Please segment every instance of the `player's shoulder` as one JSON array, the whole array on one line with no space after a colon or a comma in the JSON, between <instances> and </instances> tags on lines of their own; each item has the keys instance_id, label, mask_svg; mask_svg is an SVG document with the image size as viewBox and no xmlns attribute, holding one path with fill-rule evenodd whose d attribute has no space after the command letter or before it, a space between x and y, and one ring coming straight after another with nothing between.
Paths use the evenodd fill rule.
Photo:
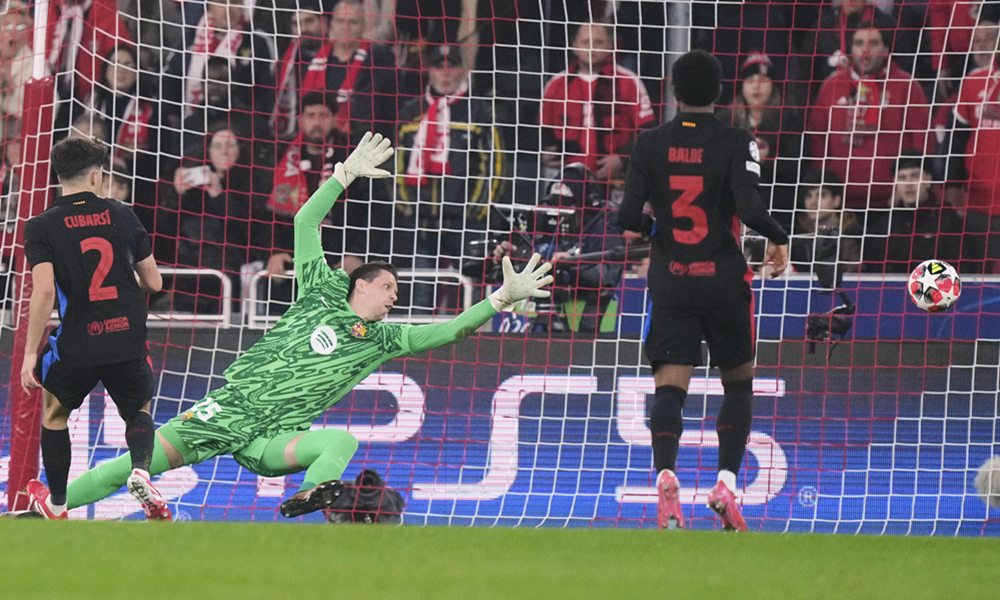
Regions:
<instances>
[{"instance_id":1,"label":"player's shoulder","mask_svg":"<svg viewBox=\"0 0 1000 600\"><path fill-rule=\"evenodd\" d=\"M333 277L332 278L335 283L339 285L349 286L350 281L350 277L345 270L340 268L332 270Z\"/></svg>"},{"instance_id":2,"label":"player's shoulder","mask_svg":"<svg viewBox=\"0 0 1000 600\"><path fill-rule=\"evenodd\" d=\"M25 230L26 234L30 231L37 232L46 229L59 221L62 215L63 211L62 205L54 204L39 214L32 217L27 221Z\"/></svg>"},{"instance_id":3,"label":"player's shoulder","mask_svg":"<svg viewBox=\"0 0 1000 600\"><path fill-rule=\"evenodd\" d=\"M346 303L350 287L350 277L342 268L330 269L326 264L325 259L321 259L321 265L327 274L323 286L337 301Z\"/></svg>"},{"instance_id":4,"label":"player's shoulder","mask_svg":"<svg viewBox=\"0 0 1000 600\"><path fill-rule=\"evenodd\" d=\"M639 140L643 140L648 143L654 140L658 140L669 134L673 129L675 129L673 121L667 121L656 126L644 129L640 131L637 137L637 144Z\"/></svg>"},{"instance_id":5,"label":"player's shoulder","mask_svg":"<svg viewBox=\"0 0 1000 600\"><path fill-rule=\"evenodd\" d=\"M716 117L715 121L718 125L719 130L726 136L736 138L752 138L750 132L745 129L724 121Z\"/></svg>"},{"instance_id":6,"label":"player's shoulder","mask_svg":"<svg viewBox=\"0 0 1000 600\"><path fill-rule=\"evenodd\" d=\"M713 132L718 140L725 144L735 144L744 145L749 142L754 140L754 136L747 130L716 118L712 126Z\"/></svg>"}]
</instances>

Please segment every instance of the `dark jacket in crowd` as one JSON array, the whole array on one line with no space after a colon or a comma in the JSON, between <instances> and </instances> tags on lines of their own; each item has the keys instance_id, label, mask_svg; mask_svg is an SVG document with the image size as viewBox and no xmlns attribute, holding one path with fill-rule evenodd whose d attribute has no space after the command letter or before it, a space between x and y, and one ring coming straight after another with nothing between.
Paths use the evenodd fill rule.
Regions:
<instances>
[{"instance_id":1,"label":"dark jacket in crowd","mask_svg":"<svg viewBox=\"0 0 1000 600\"><path fill-rule=\"evenodd\" d=\"M396 171L398 192L397 210L406 221L416 220L422 226L480 229L486 229L490 205L505 193L509 166L503 151L500 134L496 125L491 101L481 98L463 99L450 106L451 120L449 161L452 171L447 175L429 175L427 185L412 185L407 182L407 169L414 149L421 118L427 112L427 102L423 96L406 102L400 110L400 127L396 147L397 164Z\"/></svg>"},{"instance_id":2,"label":"dark jacket in crowd","mask_svg":"<svg viewBox=\"0 0 1000 600\"><path fill-rule=\"evenodd\" d=\"M869 211L863 250L863 271L879 273L910 273L921 262L931 259L944 260L962 271L963 245L963 220L953 209L933 205L920 207L897 207L884 211Z\"/></svg>"}]
</instances>

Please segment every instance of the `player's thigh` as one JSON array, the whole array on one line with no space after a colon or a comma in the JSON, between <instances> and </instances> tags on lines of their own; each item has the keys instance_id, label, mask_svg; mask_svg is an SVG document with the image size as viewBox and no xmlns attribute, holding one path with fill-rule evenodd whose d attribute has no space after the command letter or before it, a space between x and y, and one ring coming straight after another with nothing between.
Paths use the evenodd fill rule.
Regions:
<instances>
[{"instance_id":1,"label":"player's thigh","mask_svg":"<svg viewBox=\"0 0 1000 600\"><path fill-rule=\"evenodd\" d=\"M102 369L102 382L111 398L117 407L120 415L126 421L133 417L148 403L152 400L156 386L155 376L147 358L135 360L108 366Z\"/></svg>"},{"instance_id":2,"label":"player's thigh","mask_svg":"<svg viewBox=\"0 0 1000 600\"><path fill-rule=\"evenodd\" d=\"M193 464L213 457L232 453L249 445L252 440L261 436L256 427L260 420L247 407L241 396L223 388L210 392L205 398L170 420L158 430L171 444L181 452L186 464Z\"/></svg>"},{"instance_id":3,"label":"player's thigh","mask_svg":"<svg viewBox=\"0 0 1000 600\"><path fill-rule=\"evenodd\" d=\"M299 472L305 468L296 461L293 453L290 458L287 451L290 444L298 438L303 436L308 432L296 431L277 434L272 437L260 437L250 441L247 445L234 451L233 456L237 463L255 474L266 477L277 477Z\"/></svg>"},{"instance_id":4,"label":"player's thigh","mask_svg":"<svg viewBox=\"0 0 1000 600\"><path fill-rule=\"evenodd\" d=\"M719 368L730 369L752 362L755 356L755 347L753 313L753 296L748 286L746 290L722 300L715 305L705 309L703 318L705 339L708 345L711 365Z\"/></svg>"},{"instance_id":5,"label":"player's thigh","mask_svg":"<svg viewBox=\"0 0 1000 600\"><path fill-rule=\"evenodd\" d=\"M644 346L646 356L655 372L663 364L697 366L702 364L701 346L703 329L701 319L697 311L687 307L654 302L650 311L650 325Z\"/></svg>"},{"instance_id":6,"label":"player's thigh","mask_svg":"<svg viewBox=\"0 0 1000 600\"><path fill-rule=\"evenodd\" d=\"M45 391L52 395L62 406L71 411L79 408L83 401L90 393L101 379L97 368L87 367L72 367L54 358L47 345L41 359L36 365L35 375Z\"/></svg>"}]
</instances>

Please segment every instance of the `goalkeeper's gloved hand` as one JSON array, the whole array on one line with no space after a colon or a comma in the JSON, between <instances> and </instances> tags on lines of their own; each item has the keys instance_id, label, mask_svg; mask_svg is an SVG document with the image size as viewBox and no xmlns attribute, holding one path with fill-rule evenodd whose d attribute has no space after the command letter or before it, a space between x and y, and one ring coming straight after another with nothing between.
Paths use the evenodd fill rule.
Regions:
<instances>
[{"instance_id":1,"label":"goalkeeper's gloved hand","mask_svg":"<svg viewBox=\"0 0 1000 600\"><path fill-rule=\"evenodd\" d=\"M550 275L546 276L552 267L551 263L544 263L536 268L541 258L538 253L534 253L523 270L519 273L515 272L509 257L505 256L502 261L503 269L503 285L489 297L492 306L498 312L508 309L515 303L528 298L550 298L551 292L540 289L551 284L554 278Z\"/></svg>"},{"instance_id":2,"label":"goalkeeper's gloved hand","mask_svg":"<svg viewBox=\"0 0 1000 600\"><path fill-rule=\"evenodd\" d=\"M376 167L393 157L394 150L391 146L391 141L380 134L367 132L354 150L343 163L337 163L334 168L334 176L346 189L357 177L384 178L391 176L391 172Z\"/></svg>"}]
</instances>

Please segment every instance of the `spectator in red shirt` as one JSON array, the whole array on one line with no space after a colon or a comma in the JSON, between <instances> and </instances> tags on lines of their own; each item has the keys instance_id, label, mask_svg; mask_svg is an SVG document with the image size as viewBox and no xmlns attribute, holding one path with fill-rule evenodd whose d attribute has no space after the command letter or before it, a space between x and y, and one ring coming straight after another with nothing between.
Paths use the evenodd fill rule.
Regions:
<instances>
[{"instance_id":1,"label":"spectator in red shirt","mask_svg":"<svg viewBox=\"0 0 1000 600\"><path fill-rule=\"evenodd\" d=\"M132 41L128 28L117 12L117 3L112 0L53 0L49 5L47 40L49 71L58 75L58 90L61 98L66 99L73 97L81 99L88 95L96 82L101 80L105 66L101 57L105 57L121 42Z\"/></svg>"},{"instance_id":2,"label":"spectator in red shirt","mask_svg":"<svg viewBox=\"0 0 1000 600\"><path fill-rule=\"evenodd\" d=\"M997 48L998 38L1000 31L996 22L984 20L980 22L973 33L971 49L972 70L988 67L993 60L994 53ZM936 109L933 124L938 145L945 142L953 125L954 115L954 110L958 100L958 92L956 88L954 93Z\"/></svg>"},{"instance_id":3,"label":"spectator in red shirt","mask_svg":"<svg viewBox=\"0 0 1000 600\"><path fill-rule=\"evenodd\" d=\"M955 127L951 137L947 166L946 203L965 211L967 236L986 243L986 258L993 260L1000 259L1000 69L996 54L989 65L971 72L961 83L954 112Z\"/></svg>"},{"instance_id":4,"label":"spectator in red shirt","mask_svg":"<svg viewBox=\"0 0 1000 600\"><path fill-rule=\"evenodd\" d=\"M33 20L26 5L11 0L6 3L5 10L0 17L0 82L0 114L6 119L20 120L23 105L25 84L32 76L33 61L32 54L32 28Z\"/></svg>"},{"instance_id":5,"label":"spectator in red shirt","mask_svg":"<svg viewBox=\"0 0 1000 600\"><path fill-rule=\"evenodd\" d=\"M646 89L635 73L615 64L611 33L605 25L587 24L580 27L573 39L572 50L576 59L567 70L554 76L544 88L541 118L544 150L543 163L549 169L560 169L564 163L583 162L601 180L621 178L625 173L626 161L639 130L654 124L655 116Z\"/></svg>"},{"instance_id":6,"label":"spectator in red shirt","mask_svg":"<svg viewBox=\"0 0 1000 600\"><path fill-rule=\"evenodd\" d=\"M930 124L929 103L922 89L914 79L891 62L892 31L876 28L869 22L862 22L851 37L851 63L837 71L824 82L816 101L809 111L807 130L809 152L848 184L845 205L851 208L883 207L888 205L892 192L893 162L903 149L927 150L934 137L927 135Z\"/></svg>"},{"instance_id":7,"label":"spectator in red shirt","mask_svg":"<svg viewBox=\"0 0 1000 600\"><path fill-rule=\"evenodd\" d=\"M972 67L969 63L969 52L975 43L977 25L982 25L984 21L996 21L1000 16L1000 11L994 3L985 3L981 1L945 0L930 0L927 9L927 15L932 55L931 57L933 68L949 93L954 91L953 82L947 78L962 78Z\"/></svg>"}]
</instances>

